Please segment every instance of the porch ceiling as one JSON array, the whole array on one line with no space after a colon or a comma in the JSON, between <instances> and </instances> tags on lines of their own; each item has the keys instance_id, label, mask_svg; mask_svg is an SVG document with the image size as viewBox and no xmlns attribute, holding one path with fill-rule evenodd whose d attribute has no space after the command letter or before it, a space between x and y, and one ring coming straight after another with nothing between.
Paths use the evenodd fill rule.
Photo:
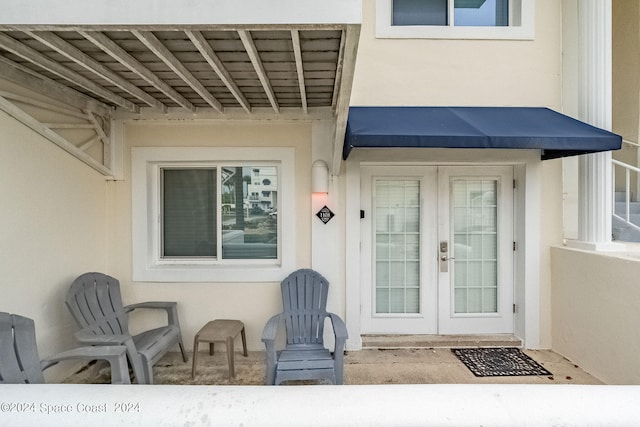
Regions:
<instances>
[{"instance_id":1,"label":"porch ceiling","mask_svg":"<svg viewBox=\"0 0 640 427\"><path fill-rule=\"evenodd\" d=\"M114 117L129 118L157 117L172 118L194 117L248 119L257 118L290 118L320 117L337 119L338 124L334 142L334 159L339 163L348 107L359 25L340 24L182 25L6 25L0 25L0 79L31 89L40 94L107 119Z\"/></svg>"},{"instance_id":2,"label":"porch ceiling","mask_svg":"<svg viewBox=\"0 0 640 427\"><path fill-rule=\"evenodd\" d=\"M294 110L305 113L310 109L335 108L341 78L344 50L345 26L313 26L266 26L234 28L186 26L169 28L165 26L128 28L101 27L18 27L0 29L0 62L32 75L72 89L107 105L138 114L144 107L166 112L175 107L191 112L210 110L223 114L238 111L249 114L265 110L276 112ZM7 77L6 66L0 76Z\"/></svg>"}]
</instances>

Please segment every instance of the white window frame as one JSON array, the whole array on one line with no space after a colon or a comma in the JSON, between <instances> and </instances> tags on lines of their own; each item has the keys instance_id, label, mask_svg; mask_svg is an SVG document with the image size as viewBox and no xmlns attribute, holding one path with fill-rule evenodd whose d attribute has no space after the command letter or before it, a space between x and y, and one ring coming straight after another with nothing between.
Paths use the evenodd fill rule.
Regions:
<instances>
[{"instance_id":1,"label":"white window frame","mask_svg":"<svg viewBox=\"0 0 640 427\"><path fill-rule=\"evenodd\" d=\"M228 148L206 147L133 147L132 152L132 234L133 280L147 282L225 282L248 281L279 281L294 269L296 249L295 227L285 227L281 224L294 224L296 219L295 208L295 169L294 148ZM203 258L181 259L161 258L161 228L160 168L178 166L183 167L216 167L230 165L238 166L273 165L278 167L279 202L278 217L278 256L277 260L243 259L209 259Z\"/></svg>"},{"instance_id":2,"label":"white window frame","mask_svg":"<svg viewBox=\"0 0 640 427\"><path fill-rule=\"evenodd\" d=\"M519 6L510 0L510 22L519 21L519 25L502 26L498 27L472 26L433 26L429 25L413 26L392 26L392 19L393 0L376 0L376 38L447 39L496 39L533 40L535 33L535 0L519 0Z\"/></svg>"}]
</instances>

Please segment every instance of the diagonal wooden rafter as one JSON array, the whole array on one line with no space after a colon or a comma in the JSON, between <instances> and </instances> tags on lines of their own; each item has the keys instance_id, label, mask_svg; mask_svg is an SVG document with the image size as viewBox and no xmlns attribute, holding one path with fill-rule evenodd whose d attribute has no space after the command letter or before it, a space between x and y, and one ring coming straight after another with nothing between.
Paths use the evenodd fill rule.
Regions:
<instances>
[{"instance_id":1,"label":"diagonal wooden rafter","mask_svg":"<svg viewBox=\"0 0 640 427\"><path fill-rule=\"evenodd\" d=\"M110 141L109 137L106 133L97 119L94 114L89 111L83 111L87 116L87 118L92 125L95 132L104 145L109 145Z\"/></svg>"},{"instance_id":2,"label":"diagonal wooden rafter","mask_svg":"<svg viewBox=\"0 0 640 427\"><path fill-rule=\"evenodd\" d=\"M95 60L55 34L50 32L44 32L26 31L25 33L91 72L116 86L142 101L151 107L162 109L166 109L165 105L161 102L128 81L99 62Z\"/></svg>"},{"instance_id":3,"label":"diagonal wooden rafter","mask_svg":"<svg viewBox=\"0 0 640 427\"><path fill-rule=\"evenodd\" d=\"M91 138L77 146L78 149L84 152L85 152L90 148L100 141L100 139L98 135L96 135Z\"/></svg>"},{"instance_id":4,"label":"diagonal wooden rafter","mask_svg":"<svg viewBox=\"0 0 640 427\"><path fill-rule=\"evenodd\" d=\"M251 107L248 101L236 84L235 82L211 46L200 31L191 31L187 30L185 32L189 38L199 51L204 58L242 107L247 113L251 113Z\"/></svg>"},{"instance_id":5,"label":"diagonal wooden rafter","mask_svg":"<svg viewBox=\"0 0 640 427\"><path fill-rule=\"evenodd\" d=\"M55 105L47 102L39 101L30 97L20 95L4 91L0 91L0 95L10 100L13 100L25 104L55 112L60 113L66 116L73 117L78 119L87 120L86 114L73 110L65 106ZM80 125L76 123L69 123L68 125L60 123L52 124L48 127L69 128L77 127ZM89 126L93 128L93 125Z\"/></svg>"},{"instance_id":6,"label":"diagonal wooden rafter","mask_svg":"<svg viewBox=\"0 0 640 427\"><path fill-rule=\"evenodd\" d=\"M84 152L66 139L53 131L25 112L13 104L8 100L0 95L0 109L42 136L90 166L101 173L106 176L112 176L113 174L109 168Z\"/></svg>"},{"instance_id":7,"label":"diagonal wooden rafter","mask_svg":"<svg viewBox=\"0 0 640 427\"><path fill-rule=\"evenodd\" d=\"M300 40L299 34L299 30L291 30L291 34L292 38L297 73L300 92L302 109L305 114L308 114L308 109L306 91L305 81L304 76L303 63Z\"/></svg>"},{"instance_id":8,"label":"diagonal wooden rafter","mask_svg":"<svg viewBox=\"0 0 640 427\"><path fill-rule=\"evenodd\" d=\"M7 80L40 93L58 101L57 108L63 108L66 114L74 115L68 109L69 105L81 109L88 109L103 117L110 118L113 110L111 107L73 89L47 78L24 66L8 59L0 55L0 77Z\"/></svg>"},{"instance_id":9,"label":"diagonal wooden rafter","mask_svg":"<svg viewBox=\"0 0 640 427\"><path fill-rule=\"evenodd\" d=\"M128 69L146 81L182 107L195 112L195 106L136 59L103 33L98 31L78 31L82 36L104 51L106 53L114 58Z\"/></svg>"},{"instance_id":10,"label":"diagonal wooden rafter","mask_svg":"<svg viewBox=\"0 0 640 427\"><path fill-rule=\"evenodd\" d=\"M237 30L246 51L250 59L267 96L276 114L280 112L280 108L269 80L261 60L254 42L249 32L245 30Z\"/></svg>"},{"instance_id":11,"label":"diagonal wooden rafter","mask_svg":"<svg viewBox=\"0 0 640 427\"><path fill-rule=\"evenodd\" d=\"M138 106L88 79L81 75L50 59L39 52L21 43L9 36L0 32L0 46L18 56L64 79L69 81L106 100L133 112L139 112Z\"/></svg>"},{"instance_id":12,"label":"diagonal wooden rafter","mask_svg":"<svg viewBox=\"0 0 640 427\"><path fill-rule=\"evenodd\" d=\"M148 31L143 31L133 30L132 33L149 49L157 56L183 80L211 106L217 111L223 113L223 106L193 75L161 42L155 35Z\"/></svg>"}]
</instances>

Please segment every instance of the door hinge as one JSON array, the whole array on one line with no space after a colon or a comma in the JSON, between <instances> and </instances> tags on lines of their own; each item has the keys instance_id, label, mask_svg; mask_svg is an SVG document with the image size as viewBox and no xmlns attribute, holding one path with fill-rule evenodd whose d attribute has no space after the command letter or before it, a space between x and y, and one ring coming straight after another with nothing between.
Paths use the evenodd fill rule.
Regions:
<instances>
[{"instance_id":1,"label":"door hinge","mask_svg":"<svg viewBox=\"0 0 640 427\"><path fill-rule=\"evenodd\" d=\"M515 303L513 305L513 312L515 315L516 311L516 307L517 307Z\"/></svg>"},{"instance_id":2,"label":"door hinge","mask_svg":"<svg viewBox=\"0 0 640 427\"><path fill-rule=\"evenodd\" d=\"M365 212L364 210L360 210L360 219L364 219L365 217Z\"/></svg>"},{"instance_id":3,"label":"door hinge","mask_svg":"<svg viewBox=\"0 0 640 427\"><path fill-rule=\"evenodd\" d=\"M513 179L513 189L516 189L517 188L517 184L515 179Z\"/></svg>"},{"instance_id":4,"label":"door hinge","mask_svg":"<svg viewBox=\"0 0 640 427\"><path fill-rule=\"evenodd\" d=\"M513 251L516 251L517 249L517 244L514 240L513 245Z\"/></svg>"}]
</instances>

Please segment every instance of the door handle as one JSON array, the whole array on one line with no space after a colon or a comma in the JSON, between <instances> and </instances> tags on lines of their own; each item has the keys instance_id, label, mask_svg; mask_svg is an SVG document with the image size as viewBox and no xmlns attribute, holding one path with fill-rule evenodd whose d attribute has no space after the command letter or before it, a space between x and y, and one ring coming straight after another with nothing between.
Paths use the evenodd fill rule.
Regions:
<instances>
[{"instance_id":1,"label":"door handle","mask_svg":"<svg viewBox=\"0 0 640 427\"><path fill-rule=\"evenodd\" d=\"M453 257L449 257L446 255L442 255L440 258L441 261L445 261L454 260L456 259Z\"/></svg>"}]
</instances>

